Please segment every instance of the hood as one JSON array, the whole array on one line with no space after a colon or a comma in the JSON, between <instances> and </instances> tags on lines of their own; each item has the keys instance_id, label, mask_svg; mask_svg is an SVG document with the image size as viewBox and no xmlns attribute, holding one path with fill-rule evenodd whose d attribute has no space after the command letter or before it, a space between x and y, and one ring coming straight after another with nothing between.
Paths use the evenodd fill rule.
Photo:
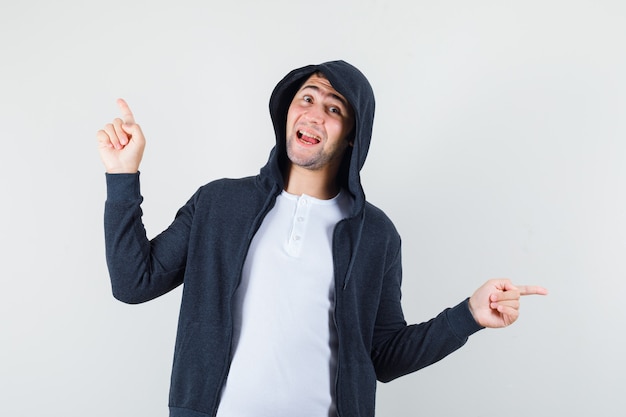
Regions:
<instances>
[{"instance_id":1,"label":"hood","mask_svg":"<svg viewBox=\"0 0 626 417\"><path fill-rule=\"evenodd\" d=\"M370 145L374 117L375 103L373 91L366 77L355 67L344 61L332 61L316 65L310 65L293 70L282 79L273 90L270 100L269 107L276 138L276 145L272 150L267 164L261 171L262 176L282 188L284 184L282 175L283 169L287 161L286 148L286 122L288 109L293 98L298 90L307 78L314 73L319 71L328 79L331 84L350 104L353 108L355 116L354 146L347 148L339 173L339 184L350 192L354 199L354 207L355 214L361 211L365 203L365 196L361 185L360 171L364 164Z\"/></svg>"}]
</instances>

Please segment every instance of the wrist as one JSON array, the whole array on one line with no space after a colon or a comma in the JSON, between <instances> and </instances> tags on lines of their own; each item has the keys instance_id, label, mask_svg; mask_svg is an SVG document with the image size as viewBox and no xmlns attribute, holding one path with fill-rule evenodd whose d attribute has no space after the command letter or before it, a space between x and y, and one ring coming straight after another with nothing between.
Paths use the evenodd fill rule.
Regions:
<instances>
[{"instance_id":1,"label":"wrist","mask_svg":"<svg viewBox=\"0 0 626 417\"><path fill-rule=\"evenodd\" d=\"M470 297L468 301L468 308L473 318L476 322L478 324L480 324L477 318L477 307L475 304L475 302L474 297Z\"/></svg>"}]
</instances>

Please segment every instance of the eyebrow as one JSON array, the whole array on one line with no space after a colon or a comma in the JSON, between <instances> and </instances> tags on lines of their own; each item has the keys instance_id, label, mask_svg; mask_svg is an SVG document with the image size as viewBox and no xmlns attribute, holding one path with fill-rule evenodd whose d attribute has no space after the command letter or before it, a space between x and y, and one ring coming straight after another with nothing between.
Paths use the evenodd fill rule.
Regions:
<instances>
[{"instance_id":1,"label":"eyebrow","mask_svg":"<svg viewBox=\"0 0 626 417\"><path fill-rule=\"evenodd\" d=\"M339 95L331 92L329 95L336 99L340 102L348 109L352 108L351 107L347 101L346 99ZM318 86L314 85L305 85L299 90L302 91L306 89L312 89L319 92L321 90Z\"/></svg>"}]
</instances>

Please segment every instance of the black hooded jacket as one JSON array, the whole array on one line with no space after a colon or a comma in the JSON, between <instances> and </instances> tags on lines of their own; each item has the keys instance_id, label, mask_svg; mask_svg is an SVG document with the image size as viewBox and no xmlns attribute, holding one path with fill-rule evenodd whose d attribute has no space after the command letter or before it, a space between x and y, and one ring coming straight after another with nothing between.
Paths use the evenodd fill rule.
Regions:
<instances>
[{"instance_id":1,"label":"black hooded jacket","mask_svg":"<svg viewBox=\"0 0 626 417\"><path fill-rule=\"evenodd\" d=\"M291 100L302 83L314 72L322 72L335 89L348 100L355 112L354 146L346 152L340 172L340 183L354 198L352 214L335 225L332 245L335 281L335 306L334 317L338 337L337 370L335 394L337 412L340 417L374 416L376 380L386 382L436 362L463 345L469 336L480 329L471 316L466 300L425 323L406 326L401 307L401 241L396 229L384 213L366 201L359 174L365 161L371 139L375 102L370 84L360 71L343 60L295 69L277 84L270 99L270 111L276 134L276 143L267 163L256 176L239 179L224 179L211 182L200 188L178 212L172 224L154 239L148 241L141 218L139 174L107 174L107 200L105 206L105 234L107 258L114 297L128 303L141 303L157 297L184 283L170 390L170 415L174 417L206 417L216 415L222 388L229 372L233 326L233 295L240 281L241 273L250 242L283 187L282 172L286 161L285 140L286 115Z\"/></svg>"}]
</instances>

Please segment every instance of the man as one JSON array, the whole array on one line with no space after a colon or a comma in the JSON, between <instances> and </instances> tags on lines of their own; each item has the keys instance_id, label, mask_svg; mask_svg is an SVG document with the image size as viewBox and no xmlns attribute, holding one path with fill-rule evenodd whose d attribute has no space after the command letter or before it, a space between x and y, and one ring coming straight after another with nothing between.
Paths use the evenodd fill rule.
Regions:
<instances>
[{"instance_id":1,"label":"man","mask_svg":"<svg viewBox=\"0 0 626 417\"><path fill-rule=\"evenodd\" d=\"M256 176L236 180L222 179L205 185L180 209L170 227L148 242L141 220L138 170L146 140L125 101L119 101L123 119L116 119L97 134L100 152L107 172L107 200L105 210L105 230L107 257L114 297L129 303L143 302L164 294L184 282L170 393L170 415L175 417L236 416L373 416L377 380L388 381L436 362L463 345L469 336L483 327L503 327L517 320L520 295L547 293L542 287L514 286L507 280L490 280L468 299L425 323L407 326L400 305L401 260L399 235L385 214L365 200L359 173L365 161L371 137L374 114L374 96L368 81L359 70L342 60L295 69L279 82L272 94L269 105L277 142L266 164Z\"/></svg>"}]
</instances>

